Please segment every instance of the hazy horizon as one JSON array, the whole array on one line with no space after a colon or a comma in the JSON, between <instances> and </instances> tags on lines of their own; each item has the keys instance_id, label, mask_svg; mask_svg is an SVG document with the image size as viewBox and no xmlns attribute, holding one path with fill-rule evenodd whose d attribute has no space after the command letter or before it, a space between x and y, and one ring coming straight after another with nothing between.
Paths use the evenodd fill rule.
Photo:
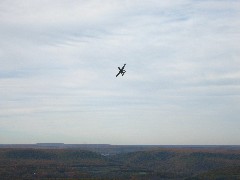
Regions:
<instances>
[{"instance_id":1,"label":"hazy horizon","mask_svg":"<svg viewBox=\"0 0 240 180\"><path fill-rule=\"evenodd\" d=\"M112 146L147 146L166 147L170 147L174 148L174 147L178 148L193 147L197 148L197 147L201 148L210 147L208 148L212 147L217 148L215 147L220 147L224 148L224 147L228 148L229 147L233 147L240 148L240 145L234 145L236 144L228 145L224 145L218 144L213 145L209 144L210 145L198 144L106 144L108 143L102 144L98 144L94 143L90 144L86 143L71 143L53 142L39 142L35 143L24 143L26 144L20 143L12 144L8 143L4 144L0 144L0 149L1 147L5 148L9 146L9 145L14 148L18 148L20 145L20 147L23 145L31 145L24 148L30 147L31 148L36 145L38 147L43 147L47 145L54 147L59 146L60 148L62 144L63 148L64 146L69 147L68 145L75 145L81 147L88 147L92 146L92 147L100 145L99 147ZM17 146L14 146L15 145ZM32 145L34 146L31 146Z\"/></svg>"},{"instance_id":2,"label":"hazy horizon","mask_svg":"<svg viewBox=\"0 0 240 180\"><path fill-rule=\"evenodd\" d=\"M112 0L100 1L94 0L84 1L28 0L24 1L16 0L5 0L0 2L0 144L27 144L43 142L63 142L67 144L136 144L167 145L171 144L186 145L240 145L240 34L240 1L234 0L201 0L159 1L155 0L145 1L130 1ZM116 77L119 67L126 63L125 75Z\"/></svg>"}]
</instances>

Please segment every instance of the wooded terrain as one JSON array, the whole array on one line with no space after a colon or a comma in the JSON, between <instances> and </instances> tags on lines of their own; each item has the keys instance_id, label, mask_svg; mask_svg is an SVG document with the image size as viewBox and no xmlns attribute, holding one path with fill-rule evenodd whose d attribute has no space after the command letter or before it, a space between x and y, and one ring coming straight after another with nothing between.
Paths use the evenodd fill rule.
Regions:
<instances>
[{"instance_id":1,"label":"wooded terrain","mask_svg":"<svg viewBox=\"0 0 240 180\"><path fill-rule=\"evenodd\" d=\"M102 154L88 150L76 149L28 149L2 148L0 151L0 175L1 179L157 179L161 178L166 179L240 179L240 150L220 149L212 149L172 148L155 148L151 150L139 151L127 153L120 153L113 155Z\"/></svg>"}]
</instances>

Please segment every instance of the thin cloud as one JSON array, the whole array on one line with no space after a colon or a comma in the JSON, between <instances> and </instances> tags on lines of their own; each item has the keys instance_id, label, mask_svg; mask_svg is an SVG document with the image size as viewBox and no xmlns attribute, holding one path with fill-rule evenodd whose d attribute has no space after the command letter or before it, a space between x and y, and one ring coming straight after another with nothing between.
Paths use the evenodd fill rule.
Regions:
<instances>
[{"instance_id":1,"label":"thin cloud","mask_svg":"<svg viewBox=\"0 0 240 180\"><path fill-rule=\"evenodd\" d=\"M28 142L34 142L41 139L41 130L37 127L46 128L50 124L58 129L52 141L64 140L69 143L73 137L81 137L78 143L84 142L93 125L96 135L92 134L89 143L100 143L98 136L104 136L102 143L133 143L135 135L142 132L146 138L135 143L168 144L184 144L184 138L178 141L176 137L185 133L187 137L197 129L199 124L200 130L196 133L196 138L186 139L185 143L194 143L205 144L214 144L214 141L208 141L207 136L220 142L223 136L228 137L221 144L226 144L239 141L240 134L236 133L234 137L228 133L232 128L239 127L237 120L239 110L240 56L240 27L239 1L193 1L189 0L173 1L102 1L23 1L0 1L0 91L1 101L0 124L5 133L0 134L4 142L20 143L24 140L9 136L9 132L17 132L14 123L18 118L20 128L25 129L26 133L21 132ZM218 135L206 130L218 122L227 128L223 133ZM127 63L125 76L116 78L117 67ZM27 138L27 134L34 134L29 124L36 123L35 130L35 140ZM117 124L125 127L124 135L116 128ZM67 118L69 125L64 134L59 133L65 129L62 124L66 123ZM112 139L105 136L102 130L110 133ZM222 130L220 124L215 130ZM187 125L182 128L181 123ZM74 133L69 135L66 131Z\"/></svg>"}]
</instances>

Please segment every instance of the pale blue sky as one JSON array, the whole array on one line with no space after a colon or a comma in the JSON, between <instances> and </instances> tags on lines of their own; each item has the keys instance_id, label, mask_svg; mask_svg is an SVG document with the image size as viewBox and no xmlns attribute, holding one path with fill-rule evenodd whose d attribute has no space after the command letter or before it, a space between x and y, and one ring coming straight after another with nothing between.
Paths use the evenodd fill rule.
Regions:
<instances>
[{"instance_id":1,"label":"pale blue sky","mask_svg":"<svg viewBox=\"0 0 240 180\"><path fill-rule=\"evenodd\" d=\"M89 0L85 1L73 0L51 0L2 0L0 6L0 143L26 143L49 142L78 143L137 144L240 144L240 0L215 0L211 1L195 0L142 1L136 0ZM118 72L117 67L127 63L125 76L114 77Z\"/></svg>"}]
</instances>

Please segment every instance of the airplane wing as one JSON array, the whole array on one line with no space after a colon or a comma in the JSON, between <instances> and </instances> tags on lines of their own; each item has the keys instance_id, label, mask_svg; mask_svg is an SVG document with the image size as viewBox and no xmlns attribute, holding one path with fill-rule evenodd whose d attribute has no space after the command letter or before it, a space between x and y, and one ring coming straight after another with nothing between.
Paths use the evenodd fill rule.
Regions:
<instances>
[{"instance_id":1,"label":"airplane wing","mask_svg":"<svg viewBox=\"0 0 240 180\"><path fill-rule=\"evenodd\" d=\"M123 64L125 65L121 68L124 69L126 64Z\"/></svg>"},{"instance_id":2,"label":"airplane wing","mask_svg":"<svg viewBox=\"0 0 240 180\"><path fill-rule=\"evenodd\" d=\"M120 72L115 76L117 77L120 73Z\"/></svg>"}]
</instances>

